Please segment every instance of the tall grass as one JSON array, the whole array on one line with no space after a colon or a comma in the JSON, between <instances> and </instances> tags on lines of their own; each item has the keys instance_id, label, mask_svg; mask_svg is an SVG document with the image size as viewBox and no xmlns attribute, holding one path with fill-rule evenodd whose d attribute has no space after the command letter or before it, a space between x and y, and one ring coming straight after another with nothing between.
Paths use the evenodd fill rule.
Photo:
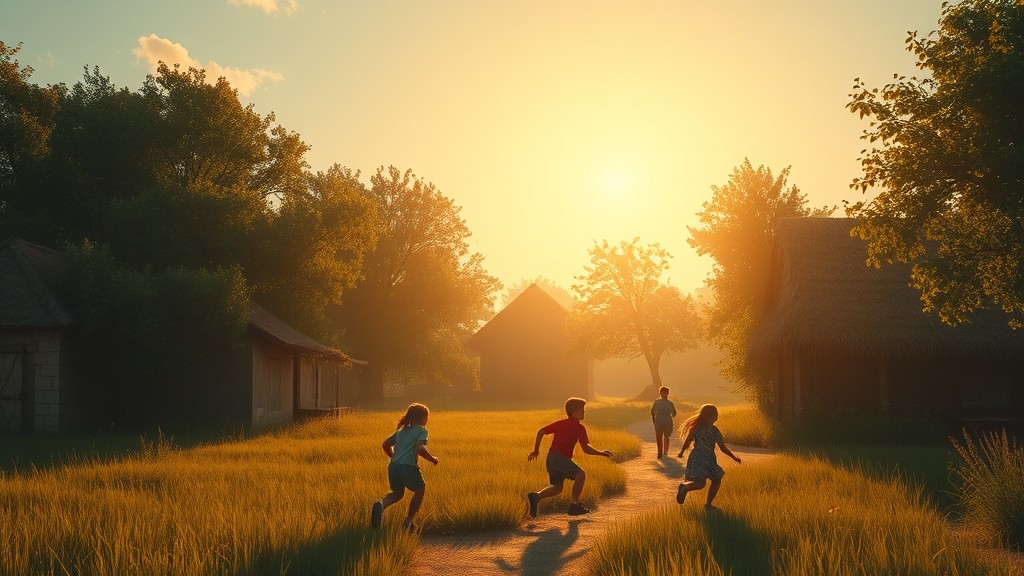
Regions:
<instances>
[{"instance_id":1,"label":"tall grass","mask_svg":"<svg viewBox=\"0 0 1024 576\"><path fill-rule=\"evenodd\" d=\"M387 491L386 457L380 447L402 413L388 413L358 413L335 420L316 420L270 435L185 449L175 448L168 437L149 440L138 454L104 461L80 461L49 469L0 474L0 574L372 574L385 576L401 574L416 544L416 536L398 528L409 498L387 511L381 532L368 529L369 505ZM487 529L517 526L525 513L525 492L547 484L543 462L526 462L537 428L560 416L558 411L487 412L434 412L429 420L430 448L442 463L423 469L429 489L418 520L425 532ZM624 491L626 473L604 458L583 457L579 459L589 475L583 500L598 507L601 496ZM592 444L615 451L619 461L639 454L639 441L625 432L591 428ZM545 503L544 510L568 504L557 500Z\"/></svg>"},{"instance_id":2,"label":"tall grass","mask_svg":"<svg viewBox=\"0 0 1024 576\"><path fill-rule=\"evenodd\" d=\"M808 575L921 574L1009 574L1009 566L986 567L950 534L943 518L921 498L920 492L896 480L874 481L854 470L833 467L821 459L792 456L781 456L754 466L735 468L726 478L716 502L722 511L706 513L700 503L703 493L693 493L685 506L666 505L607 531L588 555L590 574L604 576L762 574Z\"/></svg>"},{"instance_id":3,"label":"tall grass","mask_svg":"<svg viewBox=\"0 0 1024 576\"><path fill-rule=\"evenodd\" d=\"M991 432L983 434L976 439L965 433L962 441L952 440L952 445L963 460L953 466L954 473L961 481L958 492L963 509L965 521L989 536L1016 545L1024 544L1024 447L1018 445L1016 439L1009 438L1005 429L1001 433Z\"/></svg>"}]
</instances>

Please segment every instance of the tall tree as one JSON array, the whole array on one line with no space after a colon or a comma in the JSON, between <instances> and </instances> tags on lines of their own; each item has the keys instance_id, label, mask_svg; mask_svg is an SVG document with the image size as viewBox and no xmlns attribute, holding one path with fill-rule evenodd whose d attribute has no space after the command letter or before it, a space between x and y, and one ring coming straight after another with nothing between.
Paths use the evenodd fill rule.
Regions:
<instances>
[{"instance_id":1,"label":"tall tree","mask_svg":"<svg viewBox=\"0 0 1024 576\"><path fill-rule=\"evenodd\" d=\"M945 323L962 323L977 309L992 303L1007 313L1014 328L1024 324L1024 109L1024 8L1018 0L967 0L957 3L943 3L938 31L922 38L915 31L907 38L907 48L917 59L917 66L931 77L898 77L878 91L856 80L848 109L871 120L862 137L872 146L861 153L862 176L854 180L850 187L878 195L848 207L848 214L864 220L854 231L868 241L868 261L876 266L897 261L913 263L910 283L920 291L925 311L936 312Z\"/></svg>"},{"instance_id":2,"label":"tall tree","mask_svg":"<svg viewBox=\"0 0 1024 576\"><path fill-rule=\"evenodd\" d=\"M664 353L695 348L699 341L700 325L691 297L683 295L663 279L671 257L659 244L641 245L638 237L629 242L624 241L616 246L604 241L590 250L591 261L572 289L578 301L570 316L570 328L576 341L576 348L598 359L643 357L648 365L652 382L639 396L648 399L656 398L661 384L660 363Z\"/></svg>"},{"instance_id":3,"label":"tall tree","mask_svg":"<svg viewBox=\"0 0 1024 576\"><path fill-rule=\"evenodd\" d=\"M50 153L50 138L54 125L60 99L64 91L64 86L42 88L29 82L34 69L28 66L22 67L16 59L22 45L11 47L0 40L0 232L2 238L11 235L29 237L28 233L40 225L38 211L31 208L24 182L35 165Z\"/></svg>"},{"instance_id":4,"label":"tall tree","mask_svg":"<svg viewBox=\"0 0 1024 576\"><path fill-rule=\"evenodd\" d=\"M382 397L386 377L413 378L446 385L456 378L470 378L472 364L461 344L492 311L494 294L500 287L499 282L484 271L481 254L469 252L467 240L471 233L459 215L460 209L432 184L417 177L410 171L402 172L392 166L385 170L382 166L372 177L369 194L376 208L377 245L365 255L361 282L346 294L337 316L346 343L354 355L369 362L370 378L362 391L361 402L372 402Z\"/></svg>"},{"instance_id":5,"label":"tall tree","mask_svg":"<svg viewBox=\"0 0 1024 576\"><path fill-rule=\"evenodd\" d=\"M690 235L686 242L701 255L710 255L714 261L711 275L704 281L715 297L704 309L705 328L708 338L723 351L722 376L744 388L752 398L763 405L770 401L770 395L755 369L748 364L746 353L751 336L763 318L771 252L777 220L785 217L826 216L833 211L829 208L813 209L806 208L806 199L797 187L788 184L789 167L774 177L770 169L760 166L755 170L746 158L743 163L734 169L726 184L712 187L712 199L702 204L702 211L698 213L700 227L687 227Z\"/></svg>"}]
</instances>

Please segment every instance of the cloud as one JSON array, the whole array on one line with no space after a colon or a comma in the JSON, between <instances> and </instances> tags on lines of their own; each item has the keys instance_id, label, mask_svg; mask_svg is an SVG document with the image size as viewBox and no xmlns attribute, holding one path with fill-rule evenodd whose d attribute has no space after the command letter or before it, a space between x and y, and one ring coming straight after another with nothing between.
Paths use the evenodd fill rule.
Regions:
<instances>
[{"instance_id":1,"label":"cloud","mask_svg":"<svg viewBox=\"0 0 1024 576\"><path fill-rule=\"evenodd\" d=\"M228 3L235 6L251 6L256 7L269 14L274 14L281 12L290 15L296 12L298 5L298 0L228 0Z\"/></svg>"},{"instance_id":2,"label":"cloud","mask_svg":"<svg viewBox=\"0 0 1024 576\"><path fill-rule=\"evenodd\" d=\"M220 77L224 77L241 96L250 96L264 81L282 81L284 76L280 73L256 68L246 69L227 67L211 60L204 64L192 58L186 48L182 45L160 37L154 34L138 38L138 45L133 52L138 59L147 62L152 73L157 70L159 62L163 62L170 66L177 64L186 69L190 67L205 69L207 81L213 83Z\"/></svg>"}]
</instances>

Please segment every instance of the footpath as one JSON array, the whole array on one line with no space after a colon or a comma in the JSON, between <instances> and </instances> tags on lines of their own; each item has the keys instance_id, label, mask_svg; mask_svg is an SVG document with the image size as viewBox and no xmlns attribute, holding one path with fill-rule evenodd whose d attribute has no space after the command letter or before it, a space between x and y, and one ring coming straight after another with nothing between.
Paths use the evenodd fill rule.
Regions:
<instances>
[{"instance_id":1,"label":"footpath","mask_svg":"<svg viewBox=\"0 0 1024 576\"><path fill-rule=\"evenodd\" d=\"M599 507L586 516L570 517L563 513L543 509L536 519L527 518L517 529L459 535L423 536L406 576L490 576L501 575L546 576L566 576L583 574L586 553L606 529L658 506L678 506L675 502L676 489L684 473L683 462L673 456L679 449L678 439L674 439L670 457L657 460L652 423L640 422L627 427L627 431L642 438L640 457L620 464L629 473L626 494L601 499ZM772 456L770 451L729 445L730 449L747 465ZM727 470L738 465L728 458L720 455L719 463ZM703 504L702 492L693 500ZM685 505L696 505L689 501Z\"/></svg>"}]
</instances>

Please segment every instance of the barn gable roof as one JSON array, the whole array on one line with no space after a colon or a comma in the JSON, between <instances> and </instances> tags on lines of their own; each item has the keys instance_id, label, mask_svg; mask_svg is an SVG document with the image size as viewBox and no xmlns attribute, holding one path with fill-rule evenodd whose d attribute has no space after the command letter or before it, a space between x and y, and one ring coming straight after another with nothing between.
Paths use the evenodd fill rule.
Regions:
<instances>
[{"instance_id":1,"label":"barn gable roof","mask_svg":"<svg viewBox=\"0 0 1024 576\"><path fill-rule=\"evenodd\" d=\"M75 323L65 303L57 296L56 287L60 279L68 272L67 264L59 252L32 243L19 238L10 238L0 243L0 326L15 327L65 327Z\"/></svg>"},{"instance_id":2,"label":"barn gable roof","mask_svg":"<svg viewBox=\"0 0 1024 576\"><path fill-rule=\"evenodd\" d=\"M966 323L955 327L944 324L933 314L924 314L918 292L909 285L910 266L898 264L876 268L866 265L866 242L849 234L856 221L848 218L787 218L780 221L772 258L768 314L751 341L750 354L755 361L767 359L788 345L811 351L844 351L862 355L969 356L1024 356L1024 330L1011 331L1004 315L994 310L981 310Z\"/></svg>"},{"instance_id":3,"label":"barn gable roof","mask_svg":"<svg viewBox=\"0 0 1024 576\"><path fill-rule=\"evenodd\" d=\"M537 318L544 318L558 322L563 329L568 312L562 305L538 285L534 282L467 340L466 345L478 350L512 334L521 335L529 332L537 327Z\"/></svg>"}]
</instances>

